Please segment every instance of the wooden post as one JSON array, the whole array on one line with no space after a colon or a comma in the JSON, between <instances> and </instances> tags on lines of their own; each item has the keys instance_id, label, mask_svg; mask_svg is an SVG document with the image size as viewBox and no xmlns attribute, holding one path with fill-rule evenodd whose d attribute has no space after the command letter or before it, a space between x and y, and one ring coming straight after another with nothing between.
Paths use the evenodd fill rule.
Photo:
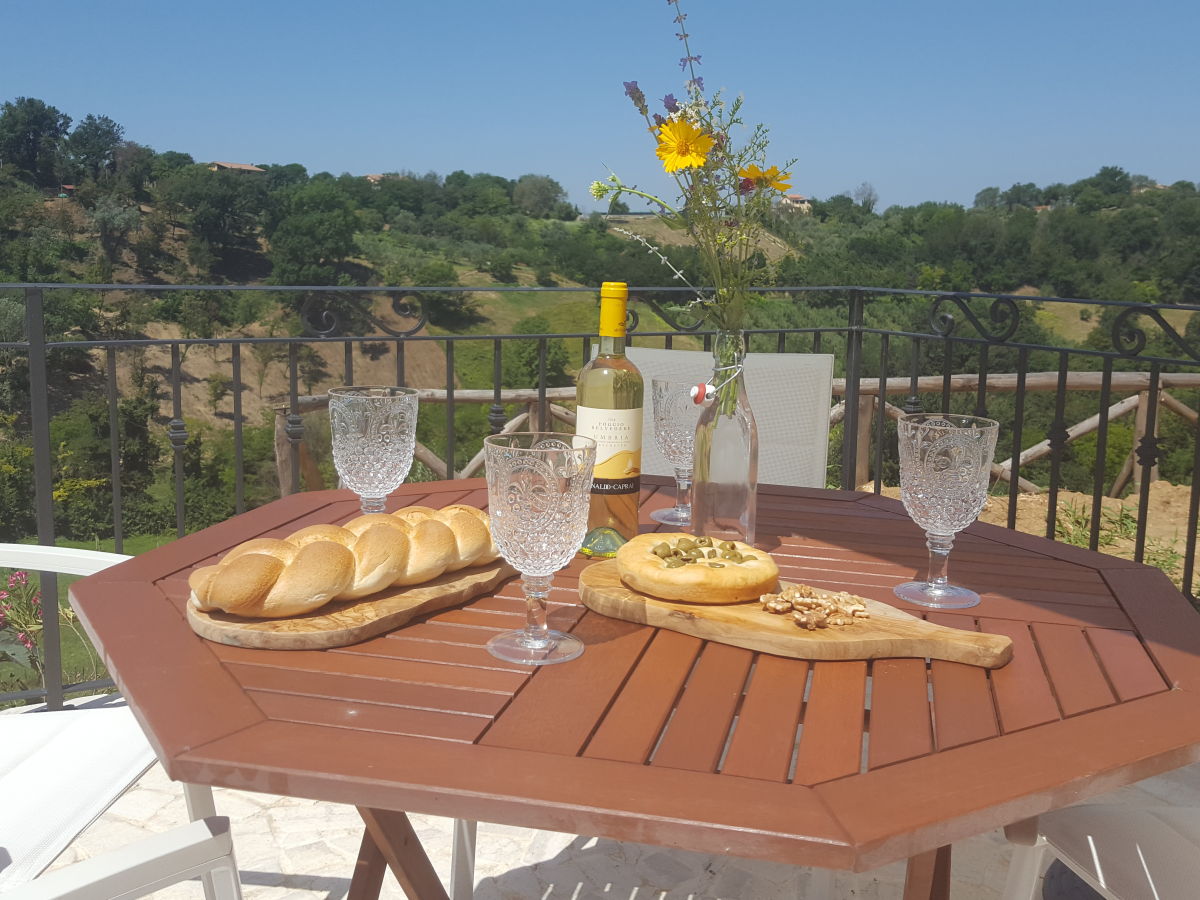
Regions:
<instances>
[{"instance_id":1,"label":"wooden post","mask_svg":"<svg viewBox=\"0 0 1200 900\"><path fill-rule=\"evenodd\" d=\"M281 497L289 496L299 491L299 486L293 478L292 456L295 451L292 443L286 435L286 411L276 410L274 425L274 446L276 467Z\"/></svg>"},{"instance_id":2,"label":"wooden post","mask_svg":"<svg viewBox=\"0 0 1200 900\"><path fill-rule=\"evenodd\" d=\"M858 425L855 456L855 470L854 483L856 487L864 485L871 480L870 471L870 448L876 398L874 395L860 394L857 405L857 417Z\"/></svg>"}]
</instances>

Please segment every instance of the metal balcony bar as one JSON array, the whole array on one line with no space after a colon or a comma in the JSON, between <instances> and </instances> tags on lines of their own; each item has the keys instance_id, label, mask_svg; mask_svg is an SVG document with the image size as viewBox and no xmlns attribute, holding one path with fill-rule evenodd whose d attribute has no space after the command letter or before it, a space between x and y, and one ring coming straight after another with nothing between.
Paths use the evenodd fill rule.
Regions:
<instances>
[{"instance_id":1,"label":"metal balcony bar","mask_svg":"<svg viewBox=\"0 0 1200 900\"><path fill-rule=\"evenodd\" d=\"M831 311L816 326L750 329L753 352L834 352L837 371L831 420L842 427L831 451L831 484L848 489L865 484L878 492L895 463L889 424L900 413L935 408L988 415L1000 395L1012 394L1012 410L1005 418L995 473L1008 481L1008 527L1016 527L1018 494L1040 488L1049 498L1045 534L1055 538L1064 462L1072 440L1095 436L1094 462L1107 459L1114 422L1134 416L1134 445L1116 478L1093 465L1088 543L1095 550L1101 541L1103 497L1134 481L1138 514L1134 556L1146 558L1150 486L1164 455L1160 433L1165 418L1186 423L1190 445L1174 448L1200 466L1196 393L1200 386L1200 348L1173 316L1198 312L1200 307L1066 298L822 286L761 288L768 300ZM477 472L477 446L460 446L456 434L463 408L482 405L490 432L514 427L514 415L533 428L571 419L572 388L547 384L550 349L560 340L579 363L591 358L591 335L585 331L560 334L436 334L425 331L425 295L476 292L476 287L319 287L208 285L0 284L0 299L24 303L23 339L0 341L0 371L26 368L29 390L28 408L14 410L20 434L34 447L32 501L38 542L53 544L56 476L49 431L64 378L60 363L70 351L90 355L105 408L113 532L118 552L126 539L129 492L123 486L119 380L122 364L130 354L165 354L167 398L160 407L163 431L172 455L175 532L187 532L186 471L190 410L186 392L188 353L199 347L228 353L234 476L232 506L237 513L247 509L245 353L282 353L286 388L274 403L280 488L286 493L302 484L302 451L309 436L303 415L321 406L325 398L301 390L303 348L340 347L340 371L324 380L329 384L354 382L357 355L373 347L394 353L396 383L411 379L413 351L433 346L445 360L442 385L420 385L422 403L445 405L434 428L445 449L419 456L438 476L457 477ZM47 335L45 311L58 291L167 295L177 291L268 292L300 298L304 335L220 338L185 337L76 340L78 334ZM670 330L632 331L630 342L711 348L711 337L671 304L689 300L689 288L631 287L632 309L658 313ZM1098 308L1106 339L1072 347L1025 338L1037 308ZM72 688L63 685L57 620L45 622L46 690L33 692L55 707ZM536 342L536 375L522 388L502 389L504 355L516 341ZM1200 483L1192 479L1181 584L1193 599ZM537 288L498 286L487 291L562 295L587 303L595 293L591 288ZM493 384L460 386L460 359L484 359ZM1030 397L1048 392L1052 397L1040 420L1030 418ZM352 314L362 332L343 333L340 317ZM1089 398L1086 416L1070 400L1081 391ZM909 314L900 328L893 313L902 306ZM48 597L56 590L52 575L42 581ZM30 692L0 696L0 702L24 699Z\"/></svg>"}]
</instances>

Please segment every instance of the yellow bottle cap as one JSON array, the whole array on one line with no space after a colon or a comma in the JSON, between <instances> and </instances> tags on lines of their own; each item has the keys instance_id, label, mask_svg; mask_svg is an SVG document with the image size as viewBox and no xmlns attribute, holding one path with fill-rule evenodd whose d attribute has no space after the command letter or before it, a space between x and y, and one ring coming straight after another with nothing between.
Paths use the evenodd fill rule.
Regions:
<instances>
[{"instance_id":1,"label":"yellow bottle cap","mask_svg":"<svg viewBox=\"0 0 1200 900\"><path fill-rule=\"evenodd\" d=\"M603 282L601 288L601 303L599 327L599 335L609 337L624 337L626 333L626 324L628 293L628 285L623 282Z\"/></svg>"}]
</instances>

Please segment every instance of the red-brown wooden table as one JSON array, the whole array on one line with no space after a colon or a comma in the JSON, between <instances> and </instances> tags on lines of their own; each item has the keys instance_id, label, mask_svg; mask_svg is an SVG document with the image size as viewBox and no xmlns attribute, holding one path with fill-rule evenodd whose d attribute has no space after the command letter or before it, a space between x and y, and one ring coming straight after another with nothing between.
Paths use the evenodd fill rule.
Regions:
<instances>
[{"instance_id":1,"label":"red-brown wooden table","mask_svg":"<svg viewBox=\"0 0 1200 900\"><path fill-rule=\"evenodd\" d=\"M489 821L859 872L909 857L907 896L947 896L950 843L1200 759L1200 618L1160 571L980 523L961 534L952 555L952 577L984 595L974 610L928 615L934 622L1010 635L1016 644L1012 663L994 672L955 663L905 659L812 663L775 657L603 617L578 606L576 589L581 557L555 578L551 624L574 631L588 647L577 661L533 671L500 662L482 648L489 637L524 620L519 583L359 645L327 651L251 651L207 642L192 633L183 617L188 572L252 536L282 536L311 523L343 521L358 514L358 501L344 491L289 496L75 583L71 599L172 779L344 803L358 806L368 826L354 893L375 891L386 859L413 898L445 897L401 810ZM893 602L891 586L925 572L925 540L897 503L871 494L765 487L759 495L759 545L773 552L786 578ZM482 480L406 485L390 505L487 504ZM642 513L672 503L671 491L649 478Z\"/></svg>"}]
</instances>

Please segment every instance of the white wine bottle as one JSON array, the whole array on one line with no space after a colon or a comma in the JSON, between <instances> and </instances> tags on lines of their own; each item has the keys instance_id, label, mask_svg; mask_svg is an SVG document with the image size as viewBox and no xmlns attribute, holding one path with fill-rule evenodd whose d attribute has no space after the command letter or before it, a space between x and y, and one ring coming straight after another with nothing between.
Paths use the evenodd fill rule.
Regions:
<instances>
[{"instance_id":1,"label":"white wine bottle","mask_svg":"<svg viewBox=\"0 0 1200 900\"><path fill-rule=\"evenodd\" d=\"M597 449L587 534L580 552L595 557L613 557L619 547L638 533L638 513L642 436L644 383L638 368L625 357L626 323L628 288L623 282L604 282L601 288L599 352L579 373L577 384L577 414L576 433L596 439Z\"/></svg>"}]
</instances>

